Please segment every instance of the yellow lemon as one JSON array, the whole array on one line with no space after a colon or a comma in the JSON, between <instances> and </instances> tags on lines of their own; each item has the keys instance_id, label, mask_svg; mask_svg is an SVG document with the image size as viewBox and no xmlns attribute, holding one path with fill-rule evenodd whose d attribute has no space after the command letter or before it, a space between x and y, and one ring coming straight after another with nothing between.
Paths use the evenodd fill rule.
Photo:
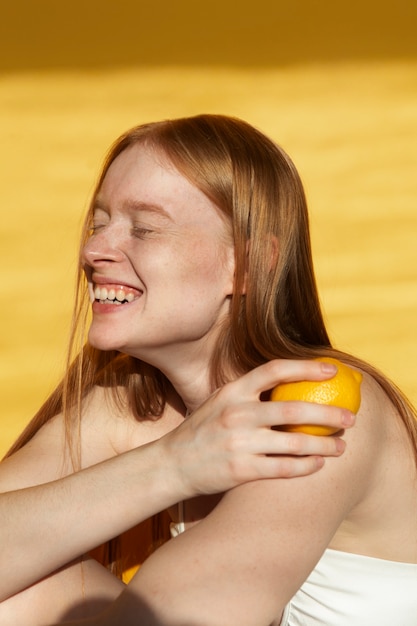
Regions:
<instances>
[{"instance_id":1,"label":"yellow lemon","mask_svg":"<svg viewBox=\"0 0 417 626\"><path fill-rule=\"evenodd\" d=\"M281 384L273 389L271 395L271 401L302 401L337 406L348 409L354 413L358 411L361 402L360 387L362 379L362 374L337 360L328 356L316 359L323 362L333 363L337 366L338 370L334 377L323 381L301 381ZM304 424L283 425L282 429L293 432L302 432L317 435L330 435L341 429L327 426Z\"/></svg>"}]
</instances>

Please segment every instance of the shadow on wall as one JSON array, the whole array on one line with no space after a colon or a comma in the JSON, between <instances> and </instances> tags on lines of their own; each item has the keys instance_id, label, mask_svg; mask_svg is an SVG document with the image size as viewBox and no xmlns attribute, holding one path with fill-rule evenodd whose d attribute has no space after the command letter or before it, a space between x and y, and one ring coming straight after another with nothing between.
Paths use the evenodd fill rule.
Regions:
<instances>
[{"instance_id":1,"label":"shadow on wall","mask_svg":"<svg viewBox=\"0 0 417 626\"><path fill-rule=\"evenodd\" d=\"M54 0L16 0L3 4L0 25L0 71L66 68L71 69L145 65L197 65L274 66L282 64L363 59L408 58L417 56L417 4L411 0L398 0L394 3L383 0L342 0L338 2L331 0L260 0L256 3L243 0L239 3L225 0L208 0L203 4L190 0L117 0L73 0L67 3Z\"/></svg>"}]
</instances>

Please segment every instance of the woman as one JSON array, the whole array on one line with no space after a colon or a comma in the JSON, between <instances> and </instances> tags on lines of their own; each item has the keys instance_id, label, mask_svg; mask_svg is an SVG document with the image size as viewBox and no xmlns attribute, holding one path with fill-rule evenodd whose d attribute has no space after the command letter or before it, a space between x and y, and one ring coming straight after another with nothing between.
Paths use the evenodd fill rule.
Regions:
<instances>
[{"instance_id":1,"label":"woman","mask_svg":"<svg viewBox=\"0 0 417 626\"><path fill-rule=\"evenodd\" d=\"M199 117L140 126L125 135L114 145L100 177L87 220L81 263L87 277L93 312L88 348L70 373L65 395L68 431L75 430L73 406L81 411L79 459L92 454L89 445L100 428L100 446L110 445L117 452L133 444L119 415L128 408L139 415L163 415L155 424L173 426L179 414L191 413L209 398L204 407L229 406L239 389L254 407L260 395L281 380L320 378L313 356L333 355L364 371L361 408L356 426L346 433L347 451L340 459L329 458L321 471L292 481L277 480L251 481L227 492L223 497L187 498L182 507L172 509L173 520L188 530L165 544L148 559L119 598L90 623L111 624L266 624L400 624L417 606L413 593L406 593L417 577L416 488L416 423L412 409L394 386L367 364L331 348L320 311L312 267L306 205L299 177L289 158L267 138L243 122L219 116ZM380 572L394 587L401 572L402 604L389 614L382 586L376 595L371 583ZM311 405L281 403L278 423L286 423L295 413L302 422L319 410ZM324 421L353 420L347 412L320 406ZM353 604L346 600L366 565L373 574L360 581L362 593ZM331 568L331 584L320 597L318 582L323 568ZM96 573L87 560L83 571L86 588ZM353 559L354 574L341 582L339 575ZM56 413L61 401L59 393L44 416ZM106 404L105 389L115 389L114 405ZM81 306L77 320L86 319ZM32 441L30 431L21 443Z\"/></svg>"},{"instance_id":2,"label":"woman","mask_svg":"<svg viewBox=\"0 0 417 626\"><path fill-rule=\"evenodd\" d=\"M0 561L0 624L43 624L60 618L67 610L83 601L79 614L86 615L117 596L123 588L123 584L99 564L97 559L118 574L145 558L147 543L158 543L165 535L158 530L162 520L156 517L152 528L146 523L127 533L123 532L161 510L191 496L223 492L242 482L262 478L298 476L318 470L323 464L323 455L341 455L345 443L339 438L321 438L275 432L271 427L290 421L327 422L340 428L353 424L350 416L336 409L317 410L306 405L287 417L279 405L258 402L260 392L289 377L305 377L306 365L282 364L276 373L263 365L229 385L226 394L214 395L184 422L184 403L162 377L154 383L151 370L138 360L94 350L88 345L68 371L66 377L10 451L0 468L0 534L2 557ZM309 376L318 380L334 375L334 369L316 363L307 365ZM82 555L121 533L122 537L93 552L94 558ZM76 321L83 319L77 310Z\"/></svg>"},{"instance_id":3,"label":"woman","mask_svg":"<svg viewBox=\"0 0 417 626\"><path fill-rule=\"evenodd\" d=\"M94 598L94 604L80 607L80 614L85 614L118 595L123 587L120 581L97 563L97 556L115 572L136 564L148 555L141 542L153 540L149 524L143 524L107 546L107 555L102 549L91 558L73 561L102 542L120 534L157 512L182 499L197 495L221 492L245 481L264 478L297 476L318 470L324 464L321 455L340 455L344 449L344 440L299 435L294 438L269 429L271 425L283 423L283 412L277 407L255 401L259 386L275 384L279 379L261 367L232 384L226 399L213 397L185 421L172 402L157 421L137 417L126 407L120 412L98 386L92 390L82 408L82 471L75 472L68 454L62 415L53 403L47 404L29 428L39 429L31 437L28 431L22 437L27 443L21 447L17 444L0 466L1 579L0 623L4 626L45 624L80 602ZM289 418L295 422L305 420L345 427L344 414L334 408L331 412L311 411L308 406ZM335 371L315 363L310 374L318 380L329 378ZM115 545L122 548L122 560L111 556ZM75 424L69 424L70 431L75 432ZM51 419L41 425L48 413Z\"/></svg>"}]
</instances>

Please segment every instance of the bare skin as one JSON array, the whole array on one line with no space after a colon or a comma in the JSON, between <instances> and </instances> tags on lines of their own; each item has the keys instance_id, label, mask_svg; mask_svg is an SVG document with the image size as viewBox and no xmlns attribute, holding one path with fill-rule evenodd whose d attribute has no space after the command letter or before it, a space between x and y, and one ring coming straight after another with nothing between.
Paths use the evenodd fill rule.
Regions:
<instances>
[{"instance_id":1,"label":"bare skin","mask_svg":"<svg viewBox=\"0 0 417 626\"><path fill-rule=\"evenodd\" d=\"M169 481L180 481L175 498L184 500L188 531L169 542L148 559L124 591L100 583L101 601L110 605L88 623L109 625L201 626L254 626L278 624L284 607L328 547L383 558L417 563L416 498L416 476L409 439L391 405L375 382L365 375L362 392L362 403L355 428L346 431L347 451L339 458L329 458L319 472L303 472L293 480L255 480L261 478L294 475L293 455L332 453L339 457L337 438L317 438L278 432L281 457L258 456L265 451L260 441L271 431L259 429L254 450L249 418L260 411L259 394L281 381L317 379L324 375L318 362L309 361L273 361L235 381L236 372L229 372L232 381L213 395L209 373L211 354L227 314L234 285L234 256L229 227L212 202L170 165L163 156L139 145L120 153L107 172L96 203L93 234L84 249L83 262L94 300L90 342L101 350L117 349L158 367L172 383L184 406L191 412L199 409L224 418L226 424L243 424L244 431L213 442L207 465L194 447L184 468L181 461L190 441L197 443L207 421L199 421L193 437L192 421L184 422L191 430L177 430L173 446L162 439L164 474L177 467ZM145 433L128 421L127 432L93 400L86 412L82 437L86 464L123 451L123 441L137 446L147 442ZM95 571L82 594L79 584L71 583L71 565L61 579L67 593L65 606L55 604L47 585L60 579L54 576L32 587L35 603L49 597L48 612L33 623L58 623L74 618L73 610L91 612L91 600L96 599ZM290 421L352 424L352 417L341 409L298 403L267 403L261 407L269 416L269 426ZM191 498L223 491L219 478L230 463L233 475L243 477L247 467L252 469L248 482L229 489L219 501ZM118 288L130 299L121 306L109 302L104 292ZM231 461L228 452L236 446L244 453ZM191 491L189 476L198 482Z\"/></svg>"},{"instance_id":2,"label":"bare skin","mask_svg":"<svg viewBox=\"0 0 417 626\"><path fill-rule=\"evenodd\" d=\"M161 548L146 562L117 601L99 615L84 623L108 626L145 624L155 626L192 624L220 626L237 623L246 626L279 624L283 609L327 547L388 560L417 563L417 538L415 524L417 510L416 473L407 436L383 393L369 377L365 377L362 406L355 427L346 433L347 451L340 459L328 459L321 472L297 479L297 489L288 481L259 481L246 484L229 491L208 515L196 524L202 512L199 501L187 502L186 515L189 530ZM258 528L262 519L262 533Z\"/></svg>"},{"instance_id":3,"label":"bare skin","mask_svg":"<svg viewBox=\"0 0 417 626\"><path fill-rule=\"evenodd\" d=\"M175 402L170 404L161 420L138 422L128 414L117 414L113 403L103 389L97 388L86 404L82 422L82 459L84 471L72 475L69 460L63 456L63 424L61 415L48 422L26 446L0 464L3 566L0 611L1 624L12 626L49 623L59 619L66 614L76 617L96 612L119 595L125 586L94 560L84 557L82 567L78 558L92 548L135 525L161 509L174 505L178 500L204 494L220 492L249 480L272 477L291 477L319 470L323 464L323 455L341 455L346 445L340 438L321 438L270 431L269 426L289 421L288 411L276 403L259 403L259 377L266 389L272 385L268 367L263 368L230 385L227 394L216 394L186 422ZM311 405L301 405L292 419L334 424L342 428L353 424L353 416L334 407L326 411L318 411ZM315 375L319 380L331 376L315 364ZM94 599L90 609L83 603ZM257 452L282 455L272 457ZM82 604L79 613L72 609ZM56 575L49 575L62 567Z\"/></svg>"},{"instance_id":4,"label":"bare skin","mask_svg":"<svg viewBox=\"0 0 417 626\"><path fill-rule=\"evenodd\" d=\"M296 489L292 481L255 481L228 491L211 512L186 532L164 546L146 562L120 598L94 622L107 625L120 624L229 626L237 623L241 626L278 624L285 605L304 581L327 547L387 559L417 563L417 529L415 523L417 509L416 470L409 438L389 401L376 383L366 375L362 387L362 403L355 428L346 433L347 451L340 459L329 459L321 472L297 479ZM216 220L216 208L165 161L142 147L136 146L118 157L109 170L101 189L100 202L106 207L105 216L99 213L100 230L85 247L84 257L90 280L104 282L123 275L126 283L141 287L140 297L116 316L96 302L93 306L94 318L90 337L101 349L123 344L123 349L162 369L188 408L199 406L211 392L208 374L208 361L216 325L227 310L234 269L227 242L227 227ZM169 215L169 226L150 221L151 233L135 246L127 229L133 218L128 210L131 198L162 203ZM194 334L184 343L183 326L162 327L159 335L144 336L144 330L156 319L163 324L164 310L155 306L159 298L171 304L181 320L184 313ZM209 308L201 309L200 283L192 271L197 242L203 239L206 247L202 272L209 270L211 299ZM201 512L199 502L186 506L187 520L199 519ZM169 295L163 290L163 278L167 266L174 292ZM220 240L226 248L217 274L212 270L220 253L217 246ZM172 260L164 269L159 260L168 258ZM208 329L202 336L202 316ZM269 365L277 374L281 364ZM187 293L185 303L178 298Z\"/></svg>"}]
</instances>

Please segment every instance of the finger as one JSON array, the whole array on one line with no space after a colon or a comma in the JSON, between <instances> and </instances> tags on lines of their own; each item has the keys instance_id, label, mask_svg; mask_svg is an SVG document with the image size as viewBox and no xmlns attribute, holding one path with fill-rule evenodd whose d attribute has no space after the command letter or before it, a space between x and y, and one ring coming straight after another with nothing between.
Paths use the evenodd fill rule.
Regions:
<instances>
[{"instance_id":1,"label":"finger","mask_svg":"<svg viewBox=\"0 0 417 626\"><path fill-rule=\"evenodd\" d=\"M329 405L305 402L301 401L274 402L268 401L263 402L255 401L236 407L230 408L230 413L236 413L234 420L235 425L239 423L257 426L264 426L268 428L292 424L310 424L334 427L340 430L352 427L356 421L356 416L348 410L344 408Z\"/></svg>"},{"instance_id":2,"label":"finger","mask_svg":"<svg viewBox=\"0 0 417 626\"><path fill-rule=\"evenodd\" d=\"M283 359L270 361L252 370L236 381L232 385L241 390L246 398L249 394L253 397L258 397L263 392L269 390L280 383L307 380L325 380L333 377L337 371L337 367L331 363L323 362L311 359L309 360L298 360Z\"/></svg>"},{"instance_id":3,"label":"finger","mask_svg":"<svg viewBox=\"0 0 417 626\"><path fill-rule=\"evenodd\" d=\"M303 424L311 424L323 426L330 426L339 429L343 429L352 427L356 420L355 414L345 408L327 404L323 404L301 401L287 401L283 402L265 402L260 405L273 411L274 407L269 405L279 404L276 414L279 420L276 425Z\"/></svg>"},{"instance_id":4,"label":"finger","mask_svg":"<svg viewBox=\"0 0 417 626\"><path fill-rule=\"evenodd\" d=\"M258 459L258 464L255 470L258 479L290 478L309 475L316 472L322 468L325 462L324 458L320 456L296 457L290 457L280 456L278 457L266 457Z\"/></svg>"},{"instance_id":5,"label":"finger","mask_svg":"<svg viewBox=\"0 0 417 626\"><path fill-rule=\"evenodd\" d=\"M306 434L265 429L257 431L250 437L246 443L246 449L249 454L256 455L271 455L310 456L339 456L344 452L346 445L343 439L337 436L321 436Z\"/></svg>"},{"instance_id":6,"label":"finger","mask_svg":"<svg viewBox=\"0 0 417 626\"><path fill-rule=\"evenodd\" d=\"M323 436L309 435L302 433L289 433L278 431L275 433L282 435L279 441L271 438L269 443L265 445L269 451L268 455L315 456L339 456L345 451L346 443L340 437L334 436Z\"/></svg>"}]
</instances>

